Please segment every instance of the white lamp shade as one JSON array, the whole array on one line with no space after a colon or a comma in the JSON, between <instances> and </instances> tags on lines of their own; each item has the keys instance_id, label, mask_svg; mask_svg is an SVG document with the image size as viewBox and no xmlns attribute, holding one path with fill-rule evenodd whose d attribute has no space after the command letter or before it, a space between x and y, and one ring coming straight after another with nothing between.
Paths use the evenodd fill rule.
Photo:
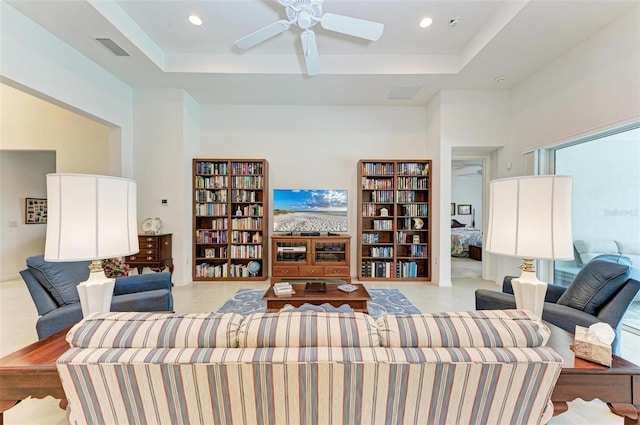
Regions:
<instances>
[{"instance_id":1,"label":"white lamp shade","mask_svg":"<svg viewBox=\"0 0 640 425\"><path fill-rule=\"evenodd\" d=\"M130 179L108 176L76 174L47 174L48 218L45 249L45 261L80 261L119 257L133 254L139 251L137 232L136 183Z\"/></svg>"},{"instance_id":2,"label":"white lamp shade","mask_svg":"<svg viewBox=\"0 0 640 425\"><path fill-rule=\"evenodd\" d=\"M521 258L567 260L573 259L572 220L572 192L573 180L571 176L545 175L541 176L529 176L495 180L490 182L490 199L488 229L484 250L491 253Z\"/></svg>"}]
</instances>

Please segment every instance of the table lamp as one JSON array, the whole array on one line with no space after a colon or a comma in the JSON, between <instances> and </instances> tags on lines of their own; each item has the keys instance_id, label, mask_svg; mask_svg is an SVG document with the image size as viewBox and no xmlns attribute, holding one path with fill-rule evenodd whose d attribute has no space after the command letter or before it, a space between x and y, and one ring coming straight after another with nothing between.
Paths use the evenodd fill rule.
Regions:
<instances>
[{"instance_id":1,"label":"table lamp","mask_svg":"<svg viewBox=\"0 0 640 425\"><path fill-rule=\"evenodd\" d=\"M83 316L98 312L109 312L115 281L106 277L102 267L102 259L131 255L139 251L137 228L136 197L136 182L130 179L108 176L77 174L47 174L48 223L46 231L45 260L53 262L78 261L91 260L89 279L77 285Z\"/></svg>"},{"instance_id":2,"label":"table lamp","mask_svg":"<svg viewBox=\"0 0 640 425\"><path fill-rule=\"evenodd\" d=\"M520 265L522 272L521 276L512 280L512 284L517 308L529 310L541 319L547 285L536 277L533 259L560 260L573 260L572 219L572 192L573 180L572 176L542 175L540 176L527 176L494 180L490 182L490 198L488 228L485 250L491 253L524 259L524 264Z\"/></svg>"}]
</instances>

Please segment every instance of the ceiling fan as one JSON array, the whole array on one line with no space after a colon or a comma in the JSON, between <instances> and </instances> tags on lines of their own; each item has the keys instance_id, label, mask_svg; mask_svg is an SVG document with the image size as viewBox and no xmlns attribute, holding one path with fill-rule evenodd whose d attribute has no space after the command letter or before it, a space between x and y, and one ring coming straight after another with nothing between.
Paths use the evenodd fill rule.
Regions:
<instances>
[{"instance_id":1,"label":"ceiling fan","mask_svg":"<svg viewBox=\"0 0 640 425\"><path fill-rule=\"evenodd\" d=\"M460 174L455 174L458 176L475 176L479 175L482 176L482 168L479 169L473 172L466 173Z\"/></svg>"},{"instance_id":2,"label":"ceiling fan","mask_svg":"<svg viewBox=\"0 0 640 425\"><path fill-rule=\"evenodd\" d=\"M258 30L236 41L236 46L242 49L248 49L289 29L293 23L303 30L301 38L307 71L308 75L317 75L320 71L320 64L315 33L310 29L318 23L325 29L373 41L378 40L383 33L384 25L379 23L351 17L322 12L322 6L323 0L277 0L285 9L287 20L280 20Z\"/></svg>"}]
</instances>

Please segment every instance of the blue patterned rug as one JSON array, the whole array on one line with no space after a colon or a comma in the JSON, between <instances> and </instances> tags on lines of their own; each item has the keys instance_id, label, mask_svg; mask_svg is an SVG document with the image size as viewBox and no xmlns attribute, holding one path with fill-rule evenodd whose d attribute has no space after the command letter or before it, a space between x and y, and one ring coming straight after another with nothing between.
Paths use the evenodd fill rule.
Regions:
<instances>
[{"instance_id":1,"label":"blue patterned rug","mask_svg":"<svg viewBox=\"0 0 640 425\"><path fill-rule=\"evenodd\" d=\"M368 303L368 309L369 313L374 319L384 314L419 314L420 312L398 289L367 289L372 299ZM249 289L239 289L236 294L221 307L217 312L222 313L235 313L246 315L253 313L264 312L266 309L266 302L261 299L264 294L265 290Z\"/></svg>"}]
</instances>

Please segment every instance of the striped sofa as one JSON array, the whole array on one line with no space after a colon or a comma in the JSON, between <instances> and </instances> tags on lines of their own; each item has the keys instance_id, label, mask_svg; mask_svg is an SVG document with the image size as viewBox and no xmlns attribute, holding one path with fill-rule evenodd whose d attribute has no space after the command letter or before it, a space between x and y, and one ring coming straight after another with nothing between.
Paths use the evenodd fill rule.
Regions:
<instances>
[{"instance_id":1,"label":"striped sofa","mask_svg":"<svg viewBox=\"0 0 640 425\"><path fill-rule=\"evenodd\" d=\"M561 357L544 345L550 331L525 311L505 310L393 316L383 316L375 320L363 313L288 312L249 315L217 314L98 313L73 326L66 338L72 347L58 359L57 367L69 402L67 414L71 424L480 424L543 424L551 417L550 396L561 369Z\"/></svg>"}]
</instances>

